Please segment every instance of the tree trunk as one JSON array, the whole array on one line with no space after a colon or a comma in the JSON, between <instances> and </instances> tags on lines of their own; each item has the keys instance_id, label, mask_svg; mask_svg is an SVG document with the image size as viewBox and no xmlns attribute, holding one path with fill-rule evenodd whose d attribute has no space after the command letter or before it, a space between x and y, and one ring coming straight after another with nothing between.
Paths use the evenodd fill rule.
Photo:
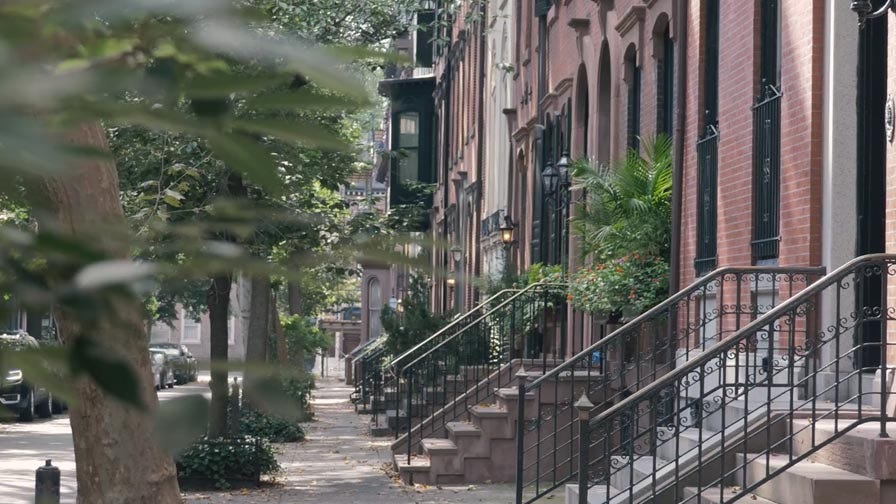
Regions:
<instances>
[{"instance_id":1,"label":"tree trunk","mask_svg":"<svg viewBox=\"0 0 896 504\"><path fill-rule=\"evenodd\" d=\"M247 342L245 359L247 363L265 363L267 358L270 334L269 318L270 314L270 301L271 283L269 277L252 277L251 282L250 305L250 315L247 338ZM244 393L247 403L252 404L252 393L256 386L261 373L248 367L245 372L245 380Z\"/></svg>"},{"instance_id":2,"label":"tree trunk","mask_svg":"<svg viewBox=\"0 0 896 504\"><path fill-rule=\"evenodd\" d=\"M296 282L290 282L288 285L288 305L289 315L296 315L300 313L301 309L301 293L299 284Z\"/></svg>"},{"instance_id":3,"label":"tree trunk","mask_svg":"<svg viewBox=\"0 0 896 504\"><path fill-rule=\"evenodd\" d=\"M207 303L210 325L210 360L220 365L212 366L210 387L212 395L209 414L209 426L208 435L213 438L224 437L227 431L228 379L228 371L224 365L228 362L228 323L231 285L232 281L231 275L220 275L213 278L207 293Z\"/></svg>"},{"instance_id":4,"label":"tree trunk","mask_svg":"<svg viewBox=\"0 0 896 504\"><path fill-rule=\"evenodd\" d=\"M38 339L42 339L42 329L43 313L32 309L29 309L26 313L26 332L33 337Z\"/></svg>"},{"instance_id":5,"label":"tree trunk","mask_svg":"<svg viewBox=\"0 0 896 504\"><path fill-rule=\"evenodd\" d=\"M108 396L89 378L76 379L72 385L78 401L69 411L74 444L79 503L181 503L174 462L159 446L154 438L154 420L152 414L158 405L151 373L144 313L139 300L126 294L110 298L106 311L87 314L61 309L56 312L59 336L67 346L82 338L91 337L132 366L139 380L139 395L149 412L143 412ZM49 177L34 186L34 198L45 205L42 228L55 230L77 240L91 240L90 245L103 248L111 257L128 258L128 245L122 241L103 240L97 229L116 237L114 230L124 230L126 225L119 197L119 180L114 162L97 159L71 166L64 177ZM99 123L91 122L74 127L65 138L69 143L108 150L105 132Z\"/></svg>"},{"instance_id":6,"label":"tree trunk","mask_svg":"<svg viewBox=\"0 0 896 504\"><path fill-rule=\"evenodd\" d=\"M272 290L271 317L274 332L276 336L276 345L277 363L281 366L286 366L288 363L288 357L287 344L284 330L280 322L279 315L277 308L276 297L275 293Z\"/></svg>"},{"instance_id":7,"label":"tree trunk","mask_svg":"<svg viewBox=\"0 0 896 504\"><path fill-rule=\"evenodd\" d=\"M298 282L290 282L288 285L288 306L290 315L299 315L301 311L301 290ZM305 358L303 348L298 348L296 351L296 359L299 364L301 370L304 371L305 367Z\"/></svg>"}]
</instances>

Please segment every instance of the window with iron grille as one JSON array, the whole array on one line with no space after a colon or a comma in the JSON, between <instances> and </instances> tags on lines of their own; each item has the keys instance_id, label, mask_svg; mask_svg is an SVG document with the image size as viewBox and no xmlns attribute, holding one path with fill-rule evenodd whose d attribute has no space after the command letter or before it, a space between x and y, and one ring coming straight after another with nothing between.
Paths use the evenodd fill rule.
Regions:
<instances>
[{"instance_id":1,"label":"window with iron grille","mask_svg":"<svg viewBox=\"0 0 896 504\"><path fill-rule=\"evenodd\" d=\"M657 118L656 122L657 134L664 134L670 138L673 133L673 100L674 78L674 45L670 35L668 23L661 33L661 50L656 61L656 72L658 85L657 94Z\"/></svg>"},{"instance_id":2,"label":"window with iron grille","mask_svg":"<svg viewBox=\"0 0 896 504\"><path fill-rule=\"evenodd\" d=\"M753 233L752 250L754 262L778 258L779 251L780 159L780 108L781 94L778 82L779 64L779 43L778 0L762 0L760 4L761 29L760 34L760 59L759 92L753 110L754 134L753 151Z\"/></svg>"},{"instance_id":3,"label":"window with iron grille","mask_svg":"<svg viewBox=\"0 0 896 504\"><path fill-rule=\"evenodd\" d=\"M629 66L629 75L631 78L628 89L627 126L628 124L627 139L627 144L628 148L638 152L640 145L639 139L640 129L640 101L641 79L641 69L636 63L635 59L631 58L626 62Z\"/></svg>"},{"instance_id":4,"label":"window with iron grille","mask_svg":"<svg viewBox=\"0 0 896 504\"><path fill-rule=\"evenodd\" d=\"M699 276L714 269L717 265L717 185L719 132L717 123L718 113L718 73L719 51L719 0L705 0L703 89L704 129L697 142L698 177L697 198L697 235L695 269Z\"/></svg>"}]
</instances>

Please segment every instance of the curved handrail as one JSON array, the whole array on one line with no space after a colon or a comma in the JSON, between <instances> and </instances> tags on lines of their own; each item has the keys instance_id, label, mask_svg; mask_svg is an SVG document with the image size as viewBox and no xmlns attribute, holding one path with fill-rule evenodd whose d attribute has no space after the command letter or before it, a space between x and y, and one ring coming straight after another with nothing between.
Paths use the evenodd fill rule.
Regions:
<instances>
[{"instance_id":1,"label":"curved handrail","mask_svg":"<svg viewBox=\"0 0 896 504\"><path fill-rule=\"evenodd\" d=\"M356 363L359 360L364 358L377 349L382 348L384 340L386 339L382 336L375 339L358 355L352 360L352 364Z\"/></svg>"},{"instance_id":2,"label":"curved handrail","mask_svg":"<svg viewBox=\"0 0 896 504\"><path fill-rule=\"evenodd\" d=\"M548 282L543 281L531 284L520 290L515 294L465 326L455 334L447 338L435 346L425 353L419 356L414 360L406 365L401 370L402 375L410 367L416 364L430 353L433 352L446 345L462 334L468 329L479 323L503 308L525 294L538 287L555 287L564 288L568 285L564 283Z\"/></svg>"},{"instance_id":3,"label":"curved handrail","mask_svg":"<svg viewBox=\"0 0 896 504\"><path fill-rule=\"evenodd\" d=\"M783 315L806 301L810 297L818 294L827 287L841 280L844 273L849 273L861 264L884 261L896 261L896 254L870 254L853 259L807 287L724 339L689 360L686 364L672 370L660 378L645 386L602 412L590 420L589 425L594 426L626 408L630 408L632 404L643 400L647 396L656 392L712 360L718 358L718 353L728 351L743 338L756 332Z\"/></svg>"},{"instance_id":4,"label":"curved handrail","mask_svg":"<svg viewBox=\"0 0 896 504\"><path fill-rule=\"evenodd\" d=\"M543 383L556 377L599 348L607 345L613 340L620 337L633 327L652 318L666 310L681 300L689 296L695 291L707 286L718 277L729 274L769 273L818 274L824 274L826 268L820 267L767 267L759 266L737 267L728 266L719 268L708 273L654 307L633 319L570 358L562 365L558 366L526 385L526 392L537 388Z\"/></svg>"},{"instance_id":5,"label":"curved handrail","mask_svg":"<svg viewBox=\"0 0 896 504\"><path fill-rule=\"evenodd\" d=\"M386 367L390 369L395 369L400 361L407 358L407 357L435 339L439 337L463 321L466 315L482 308L500 296L504 295L511 292L517 292L521 289L503 289L490 297L472 309L466 314L459 315L451 322L424 340L387 363Z\"/></svg>"}]
</instances>

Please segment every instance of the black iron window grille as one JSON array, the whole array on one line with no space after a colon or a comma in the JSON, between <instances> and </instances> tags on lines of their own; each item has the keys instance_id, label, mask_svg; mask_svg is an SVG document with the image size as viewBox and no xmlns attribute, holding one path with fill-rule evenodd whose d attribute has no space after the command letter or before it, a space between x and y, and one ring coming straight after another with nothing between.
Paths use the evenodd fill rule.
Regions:
<instances>
[{"instance_id":1,"label":"black iron window grille","mask_svg":"<svg viewBox=\"0 0 896 504\"><path fill-rule=\"evenodd\" d=\"M753 214L753 234L752 249L754 261L774 259L779 256L780 158L780 109L781 89L778 83L779 65L779 49L780 29L778 21L778 0L762 0L760 7L761 24L760 39L760 83L759 92L753 110L754 121Z\"/></svg>"},{"instance_id":2,"label":"black iron window grille","mask_svg":"<svg viewBox=\"0 0 896 504\"><path fill-rule=\"evenodd\" d=\"M762 91L753 109L754 125L753 216L753 239L752 244L754 261L778 258L779 248L780 164L780 108L781 94L777 86L763 82Z\"/></svg>"},{"instance_id":3,"label":"black iron window grille","mask_svg":"<svg viewBox=\"0 0 896 504\"><path fill-rule=\"evenodd\" d=\"M639 151L640 143L639 137L640 131L640 102L641 80L641 68L635 64L634 60L630 60L629 65L631 65L631 81L629 84L627 109L627 124L628 128L627 135L627 144L628 148L635 151Z\"/></svg>"},{"instance_id":4,"label":"black iron window grille","mask_svg":"<svg viewBox=\"0 0 896 504\"><path fill-rule=\"evenodd\" d=\"M718 150L719 132L718 128L712 125L707 125L705 134L697 143L698 169L698 182L697 205L698 209L697 222L697 255L694 263L697 274L702 275L716 268L717 259L717 196Z\"/></svg>"}]
</instances>

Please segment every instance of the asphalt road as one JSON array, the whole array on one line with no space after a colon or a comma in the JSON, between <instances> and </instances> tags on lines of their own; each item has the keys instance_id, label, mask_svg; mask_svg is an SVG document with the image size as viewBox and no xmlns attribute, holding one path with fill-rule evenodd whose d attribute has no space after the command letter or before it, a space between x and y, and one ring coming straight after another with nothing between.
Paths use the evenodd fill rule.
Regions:
<instances>
[{"instance_id":1,"label":"asphalt road","mask_svg":"<svg viewBox=\"0 0 896 504\"><path fill-rule=\"evenodd\" d=\"M35 470L48 459L61 471L62 503L74 503L76 486L73 445L68 415L64 414L45 420L38 419L30 423L20 422L0 422L0 504L34 504ZM163 401L188 394L203 394L210 396L208 385L208 375L200 373L199 382L159 391L159 399Z\"/></svg>"}]
</instances>

